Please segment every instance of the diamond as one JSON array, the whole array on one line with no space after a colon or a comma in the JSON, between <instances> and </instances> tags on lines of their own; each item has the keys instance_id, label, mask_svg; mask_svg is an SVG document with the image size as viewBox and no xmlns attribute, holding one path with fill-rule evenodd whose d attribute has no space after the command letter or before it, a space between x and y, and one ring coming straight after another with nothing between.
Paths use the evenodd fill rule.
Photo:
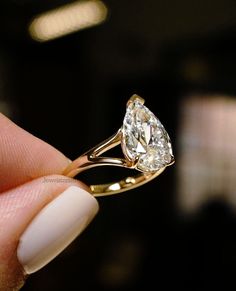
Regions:
<instances>
[{"instance_id":1,"label":"diamond","mask_svg":"<svg viewBox=\"0 0 236 291\"><path fill-rule=\"evenodd\" d=\"M122 143L123 154L131 161L135 163L137 169L143 172L154 172L170 164L173 160L173 154L170 139L165 129L159 120L142 102L138 97L129 102L123 123L122 132L123 136Z\"/></svg>"}]
</instances>

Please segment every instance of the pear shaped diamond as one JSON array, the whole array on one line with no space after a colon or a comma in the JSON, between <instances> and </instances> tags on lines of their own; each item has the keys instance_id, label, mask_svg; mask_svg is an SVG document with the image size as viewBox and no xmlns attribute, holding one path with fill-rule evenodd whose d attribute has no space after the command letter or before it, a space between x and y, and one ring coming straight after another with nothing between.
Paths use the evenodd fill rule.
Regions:
<instances>
[{"instance_id":1,"label":"pear shaped diamond","mask_svg":"<svg viewBox=\"0 0 236 291\"><path fill-rule=\"evenodd\" d=\"M161 123L158 119L143 103L139 98L130 101L127 108L126 114L124 118L122 130L123 137L122 144L123 153L131 162L137 162L136 167L139 170L143 172L154 172L172 163L173 159L172 149L170 139L166 131Z\"/></svg>"}]
</instances>

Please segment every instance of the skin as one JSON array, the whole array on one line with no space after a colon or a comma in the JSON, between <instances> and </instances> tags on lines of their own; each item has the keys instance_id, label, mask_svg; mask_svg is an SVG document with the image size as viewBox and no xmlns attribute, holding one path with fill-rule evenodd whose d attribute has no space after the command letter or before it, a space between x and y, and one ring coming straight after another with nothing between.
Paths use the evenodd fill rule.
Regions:
<instances>
[{"instance_id":1,"label":"skin","mask_svg":"<svg viewBox=\"0 0 236 291\"><path fill-rule=\"evenodd\" d=\"M75 185L88 190L85 185L76 180L65 178L62 174L64 170L70 162L62 153L50 145L32 135L16 125L2 114L0 112L0 290L8 291L19 290L24 284L26 277L22 268L17 259L16 252L19 238L35 215L48 203L70 186ZM58 179L59 182L45 183L45 177L52 179Z\"/></svg>"}]
</instances>

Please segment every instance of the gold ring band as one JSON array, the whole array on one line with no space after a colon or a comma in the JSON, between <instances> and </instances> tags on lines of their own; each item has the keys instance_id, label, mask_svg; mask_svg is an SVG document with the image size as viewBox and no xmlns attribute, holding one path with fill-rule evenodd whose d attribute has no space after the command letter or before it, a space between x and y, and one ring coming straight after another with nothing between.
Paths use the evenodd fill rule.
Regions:
<instances>
[{"instance_id":1,"label":"gold ring band","mask_svg":"<svg viewBox=\"0 0 236 291\"><path fill-rule=\"evenodd\" d=\"M74 177L78 174L93 167L102 166L115 166L138 170L139 174L131 177L127 177L119 181L105 184L90 185L91 195L98 196L105 196L120 193L140 186L150 181L163 172L166 167L174 163L171 144L169 137L163 126L151 111L144 106L144 100L137 95L133 95L129 100L127 104L127 110L123 125L114 135L109 138L76 159L66 168L64 175L70 177ZM121 144L124 156L123 158L107 157L100 156L104 153L119 144Z\"/></svg>"}]
</instances>

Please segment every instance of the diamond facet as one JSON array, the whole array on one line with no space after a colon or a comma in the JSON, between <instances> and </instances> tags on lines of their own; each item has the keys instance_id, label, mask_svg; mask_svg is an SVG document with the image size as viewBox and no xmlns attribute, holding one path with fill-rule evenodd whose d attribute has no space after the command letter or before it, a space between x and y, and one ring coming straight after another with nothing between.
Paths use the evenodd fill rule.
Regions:
<instances>
[{"instance_id":1,"label":"diamond facet","mask_svg":"<svg viewBox=\"0 0 236 291\"><path fill-rule=\"evenodd\" d=\"M142 103L137 97L129 103L123 123L122 132L123 133L122 148L125 156L132 162L137 162L136 168L143 172L154 172L168 165L173 161L173 157L170 139L166 131L161 123L155 115L145 106Z\"/></svg>"}]
</instances>

